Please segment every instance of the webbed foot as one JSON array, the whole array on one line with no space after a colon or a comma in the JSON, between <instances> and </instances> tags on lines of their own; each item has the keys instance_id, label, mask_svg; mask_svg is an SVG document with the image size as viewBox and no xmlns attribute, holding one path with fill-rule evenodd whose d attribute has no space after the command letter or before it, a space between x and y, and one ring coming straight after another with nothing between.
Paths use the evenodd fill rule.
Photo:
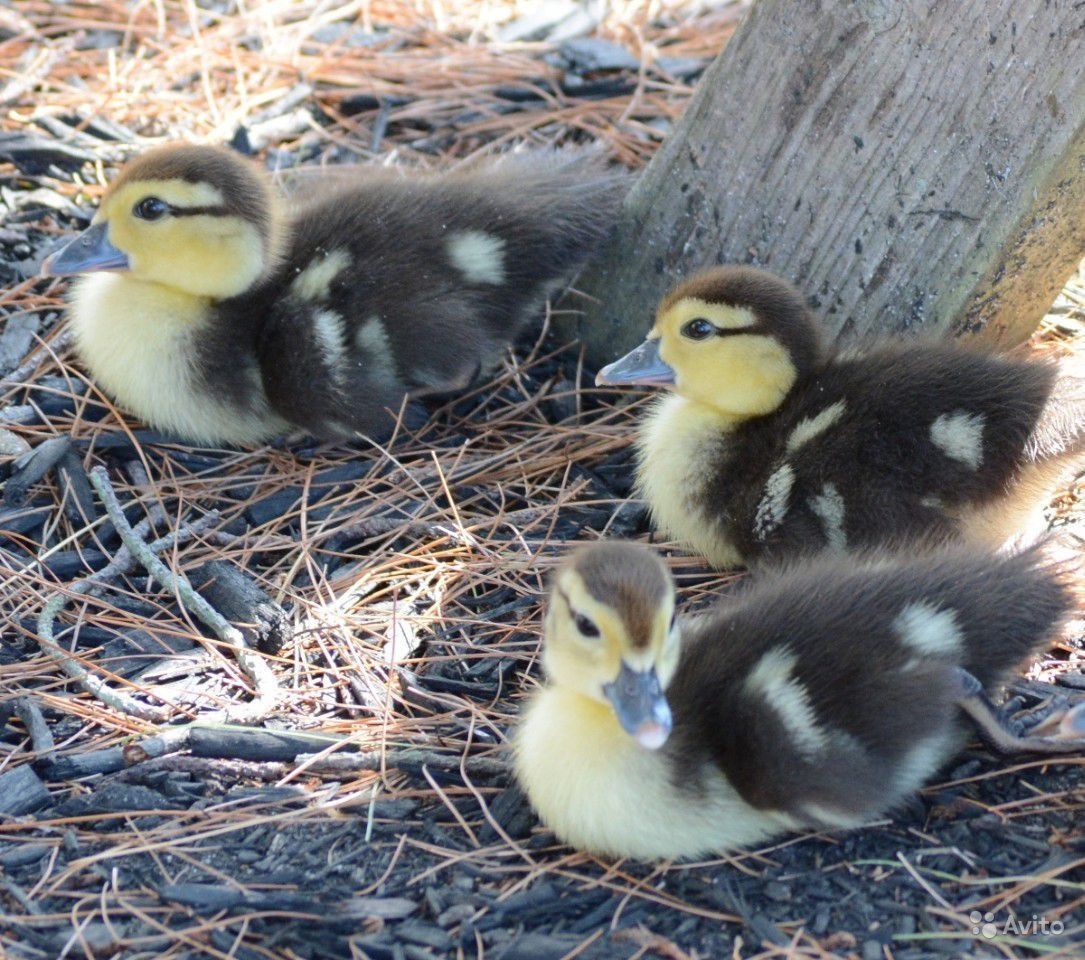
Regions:
<instances>
[{"instance_id":1,"label":"webbed foot","mask_svg":"<svg viewBox=\"0 0 1085 960\"><path fill-rule=\"evenodd\" d=\"M1024 753L1057 755L1085 752L1085 700L1060 696L1053 697L1045 704L1033 711L1007 718L989 698L977 679L967 671L958 667L957 674L959 689L957 704L972 721L985 745L996 752L1009 755Z\"/></svg>"}]
</instances>

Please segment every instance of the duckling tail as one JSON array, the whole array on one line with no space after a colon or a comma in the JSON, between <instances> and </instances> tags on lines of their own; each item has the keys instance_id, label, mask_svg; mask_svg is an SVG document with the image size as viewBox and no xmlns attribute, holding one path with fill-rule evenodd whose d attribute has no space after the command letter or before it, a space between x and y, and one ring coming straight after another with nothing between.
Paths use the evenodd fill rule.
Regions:
<instances>
[{"instance_id":1,"label":"duckling tail","mask_svg":"<svg viewBox=\"0 0 1085 960\"><path fill-rule=\"evenodd\" d=\"M1076 358L1059 362L1053 365L1053 382L1048 399L1026 446L1025 453L1029 460L1037 463L1058 460L1075 460L1085 457L1085 361Z\"/></svg>"},{"instance_id":2,"label":"duckling tail","mask_svg":"<svg viewBox=\"0 0 1085 960\"><path fill-rule=\"evenodd\" d=\"M1071 615L1082 608L1075 590L1081 560L1070 556L1049 539L1021 552L989 558L960 559L955 576L955 593L959 599L956 612L963 637L963 651L960 665L986 686L997 683L1025 659L1055 639Z\"/></svg>"}]
</instances>

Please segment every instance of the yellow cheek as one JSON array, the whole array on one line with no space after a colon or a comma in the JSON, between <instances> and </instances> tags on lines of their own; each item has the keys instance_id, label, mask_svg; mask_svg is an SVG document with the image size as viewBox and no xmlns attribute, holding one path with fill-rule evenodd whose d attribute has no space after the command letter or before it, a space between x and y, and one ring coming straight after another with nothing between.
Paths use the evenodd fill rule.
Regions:
<instances>
[{"instance_id":1,"label":"yellow cheek","mask_svg":"<svg viewBox=\"0 0 1085 960\"><path fill-rule=\"evenodd\" d=\"M666 360L675 368L677 375L676 389L680 394L725 412L750 416L763 415L777 408L796 380L796 370L785 350L773 339L756 335L738 335L687 346L683 344L670 352L674 360Z\"/></svg>"},{"instance_id":2,"label":"yellow cheek","mask_svg":"<svg viewBox=\"0 0 1085 960\"><path fill-rule=\"evenodd\" d=\"M116 217L109 220L109 238L111 243L128 255L133 269L138 270L161 257L179 241L175 231L170 231L171 223L145 224L126 217ZM172 237L163 234L172 233Z\"/></svg>"},{"instance_id":3,"label":"yellow cheek","mask_svg":"<svg viewBox=\"0 0 1085 960\"><path fill-rule=\"evenodd\" d=\"M547 642L543 652L543 660L547 676L556 685L571 689L598 700L602 695L602 686L614 680L618 673L620 665L620 656L617 644L604 637L592 642L573 634L549 629Z\"/></svg>"},{"instance_id":4,"label":"yellow cheek","mask_svg":"<svg viewBox=\"0 0 1085 960\"><path fill-rule=\"evenodd\" d=\"M110 220L110 241L129 256L133 273L141 279L154 281L195 295L222 298L240 294L257 280L266 266L263 244L255 228L234 219L227 221L211 216L195 217L146 224L129 218Z\"/></svg>"},{"instance_id":5,"label":"yellow cheek","mask_svg":"<svg viewBox=\"0 0 1085 960\"><path fill-rule=\"evenodd\" d=\"M667 638L657 657L657 671L661 684L666 688L677 667L681 646L677 632Z\"/></svg>"}]
</instances>

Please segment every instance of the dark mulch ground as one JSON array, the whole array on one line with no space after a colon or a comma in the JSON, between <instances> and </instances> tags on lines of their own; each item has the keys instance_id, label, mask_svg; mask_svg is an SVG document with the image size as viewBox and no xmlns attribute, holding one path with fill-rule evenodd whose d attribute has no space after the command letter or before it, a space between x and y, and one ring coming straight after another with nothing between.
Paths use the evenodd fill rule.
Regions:
<instances>
[{"instance_id":1,"label":"dark mulch ground","mask_svg":"<svg viewBox=\"0 0 1085 960\"><path fill-rule=\"evenodd\" d=\"M0 457L0 602L5 619L0 646L0 954L13 957L478 958L786 957L1083 956L1085 931L1084 758L1010 766L977 749L893 819L846 836L807 836L709 863L654 867L598 861L560 846L537 825L503 769L504 742L523 692L534 682L545 576L571 543L600 536L649 536L641 508L630 500L630 442L640 402L589 387L576 350L545 334L520 350L494 382L440 409L419 436L402 435L386 451L282 443L251 452L195 449L129 423L95 389L58 340L61 285L32 279L51 239L84 225L103 178L126 153L163 135L245 140L277 166L388 155L423 164L520 139L602 138L629 165L644 161L685 102L691 81L732 30L736 8L623 6L599 26L587 5L546 5L552 21L530 31L528 5L465 3L448 10L387 2L358 12L330 7L169 3L141 6L29 2L0 10L0 62L6 70L0 173L1 428L3 442L36 449L43 474L31 484L16 450ZM86 482L86 471L102 466L130 521L151 517L156 532L189 531L162 554L172 568L198 580L210 559L244 571L266 596L259 642L275 686L254 712L273 737L200 727L179 750L157 758L151 734L253 702L254 685L229 648L135 565L90 596L72 588L117 557L121 540ZM56 639L138 710L161 714L165 723L106 704L75 686L39 644L43 606L59 594ZM1083 688L1081 643L1070 637L1037 663L1018 689L1027 707L1055 689ZM1072 347L1085 321L1085 286L1074 282L1053 310L1037 348ZM705 602L729 583L678 551L668 551L689 607ZM1077 487L1053 506L1059 524L1081 512ZM1022 925L1043 918L1049 933L1002 931L1011 914ZM560 32L610 44L568 44Z\"/></svg>"}]
</instances>

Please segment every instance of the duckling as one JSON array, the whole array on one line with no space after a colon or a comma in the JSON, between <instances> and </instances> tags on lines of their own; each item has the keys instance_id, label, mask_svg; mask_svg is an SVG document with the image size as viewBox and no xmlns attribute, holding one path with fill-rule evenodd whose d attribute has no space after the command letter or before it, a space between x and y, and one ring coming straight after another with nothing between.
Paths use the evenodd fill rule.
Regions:
<instances>
[{"instance_id":1,"label":"duckling","mask_svg":"<svg viewBox=\"0 0 1085 960\"><path fill-rule=\"evenodd\" d=\"M1003 730L981 692L1050 637L1068 612L1069 594L1064 571L1042 559L1035 549L995 557L944 548L925 557L895 558L890 555L805 560L785 570L776 570L699 617L677 622L673 584L664 563L643 545L609 541L579 549L553 580L541 657L549 682L531 697L513 737L515 773L540 818L562 841L594 853L642 859L699 857L766 841L779 834L803 828L854 828L891 810L939 770L965 743L970 715L987 731ZM1063 711L1052 737L997 735L996 746L1055 754L1085 749L1085 713L1078 707Z\"/></svg>"},{"instance_id":2,"label":"duckling","mask_svg":"<svg viewBox=\"0 0 1085 960\"><path fill-rule=\"evenodd\" d=\"M884 342L850 352L826 352L816 324L800 294L786 281L752 267L713 268L680 284L663 300L646 342L598 373L598 384L651 384L675 391L652 406L639 437L638 481L657 526L725 569L776 555L897 543L912 538L965 538L991 549L1042 530L1042 508L1085 448L1085 378L1053 363L988 353L956 341Z\"/></svg>"},{"instance_id":3,"label":"duckling","mask_svg":"<svg viewBox=\"0 0 1085 960\"><path fill-rule=\"evenodd\" d=\"M72 285L69 314L78 352L104 391L151 425L197 442L250 445L299 429L322 439L388 433L402 405L426 394L457 392L498 360L548 294L581 266L610 228L624 189L624 176L608 170L598 153L581 151L514 154L445 175L402 176L390 170L356 169L307 186L291 206L279 200L265 171L232 150L176 143L153 150L128 163L109 186L90 228L46 260L42 273L54 276L89 274Z\"/></svg>"}]
</instances>

